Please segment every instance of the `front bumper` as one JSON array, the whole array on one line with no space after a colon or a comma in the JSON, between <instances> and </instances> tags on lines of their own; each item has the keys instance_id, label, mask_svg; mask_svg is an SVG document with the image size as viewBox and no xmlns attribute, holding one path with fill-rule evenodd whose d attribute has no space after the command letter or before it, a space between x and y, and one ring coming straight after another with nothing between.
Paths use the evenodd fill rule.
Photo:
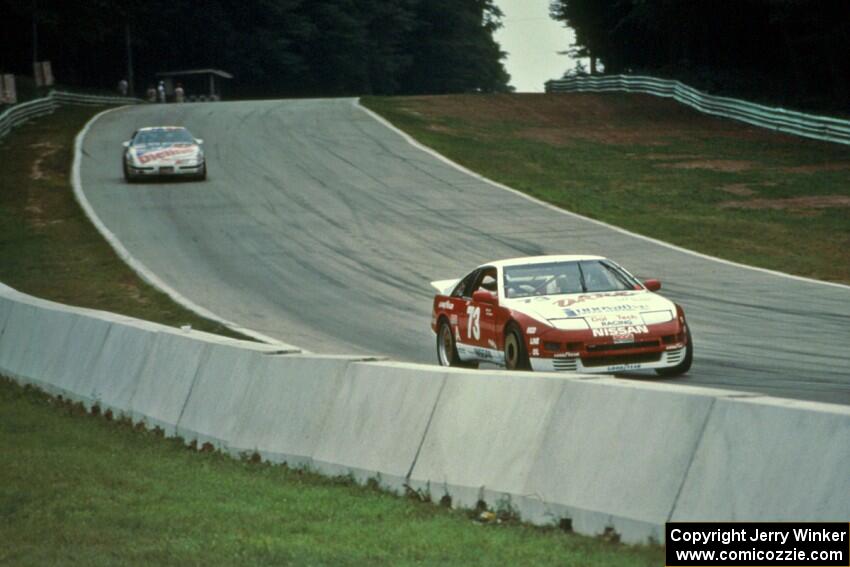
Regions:
<instances>
[{"instance_id":1,"label":"front bumper","mask_svg":"<svg viewBox=\"0 0 850 567\"><path fill-rule=\"evenodd\" d=\"M157 176L167 177L176 176L196 176L202 173L205 164L202 162L195 165L179 165L157 166L136 166L128 164L127 169L128 173L134 177Z\"/></svg>"},{"instance_id":2,"label":"front bumper","mask_svg":"<svg viewBox=\"0 0 850 567\"><path fill-rule=\"evenodd\" d=\"M687 347L684 346L656 353L643 353L639 357L621 356L621 361L611 360L611 364L586 366L581 357L575 357L557 356L552 358L530 357L529 361L533 371L592 373L612 373L673 367L681 363L686 354Z\"/></svg>"},{"instance_id":3,"label":"front bumper","mask_svg":"<svg viewBox=\"0 0 850 567\"><path fill-rule=\"evenodd\" d=\"M676 367L685 359L687 352L687 328L683 316L665 323L649 325L648 332L631 334L627 336L597 336L591 331L567 331L548 329L527 337L529 361L533 370L588 373L611 373Z\"/></svg>"}]
</instances>

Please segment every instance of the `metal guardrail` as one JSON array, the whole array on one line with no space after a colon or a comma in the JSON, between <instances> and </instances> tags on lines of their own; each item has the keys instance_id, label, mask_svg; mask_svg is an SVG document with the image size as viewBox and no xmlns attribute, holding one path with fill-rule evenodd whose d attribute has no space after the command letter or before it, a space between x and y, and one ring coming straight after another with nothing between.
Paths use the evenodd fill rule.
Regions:
<instances>
[{"instance_id":1,"label":"metal guardrail","mask_svg":"<svg viewBox=\"0 0 850 567\"><path fill-rule=\"evenodd\" d=\"M52 91L47 97L15 105L0 114L0 140L14 128L35 117L53 113L61 104L91 105L136 104L142 102L139 98L117 97L89 95L56 91Z\"/></svg>"},{"instance_id":2,"label":"metal guardrail","mask_svg":"<svg viewBox=\"0 0 850 567\"><path fill-rule=\"evenodd\" d=\"M545 87L547 93L570 92L627 92L648 94L673 99L704 113L732 119L768 129L819 140L850 145L850 121L786 110L782 108L765 106L731 98L709 95L677 81L644 76L618 75L591 76L587 75L547 81Z\"/></svg>"}]
</instances>

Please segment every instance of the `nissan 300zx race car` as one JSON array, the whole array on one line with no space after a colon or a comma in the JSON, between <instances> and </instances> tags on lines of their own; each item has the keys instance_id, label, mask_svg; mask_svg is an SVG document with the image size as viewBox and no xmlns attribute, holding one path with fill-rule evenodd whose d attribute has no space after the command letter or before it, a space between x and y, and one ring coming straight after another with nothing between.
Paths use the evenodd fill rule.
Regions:
<instances>
[{"instance_id":1,"label":"nissan 300zx race car","mask_svg":"<svg viewBox=\"0 0 850 567\"><path fill-rule=\"evenodd\" d=\"M124 142L123 169L125 180L130 182L147 177L156 176L169 177L186 176L201 180L206 179L207 171L204 153L201 147L202 140L194 138L186 128L173 126L141 128L134 133L129 141Z\"/></svg>"},{"instance_id":2,"label":"nissan 300zx race car","mask_svg":"<svg viewBox=\"0 0 850 567\"><path fill-rule=\"evenodd\" d=\"M662 375L678 375L689 371L693 357L693 343L682 307L655 293L662 286L658 280L640 281L614 262L602 256L539 256L493 262L480 266L461 279L431 282L439 293L434 297L432 327L437 336L438 362L444 366L477 367L479 362L491 362L514 369L592 373L610 373L650 369Z\"/></svg>"}]
</instances>

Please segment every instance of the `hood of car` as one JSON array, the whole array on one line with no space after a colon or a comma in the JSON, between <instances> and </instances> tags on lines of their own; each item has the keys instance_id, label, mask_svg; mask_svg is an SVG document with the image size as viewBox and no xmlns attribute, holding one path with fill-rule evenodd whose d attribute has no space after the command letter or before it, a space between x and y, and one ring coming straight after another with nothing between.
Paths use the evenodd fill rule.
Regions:
<instances>
[{"instance_id":1,"label":"hood of car","mask_svg":"<svg viewBox=\"0 0 850 567\"><path fill-rule=\"evenodd\" d=\"M182 163L193 162L199 158L202 154L200 146L196 144L182 143L175 144L164 144L132 146L129 151L131 156L136 164L144 166L178 165Z\"/></svg>"},{"instance_id":2,"label":"hood of car","mask_svg":"<svg viewBox=\"0 0 850 567\"><path fill-rule=\"evenodd\" d=\"M569 330L614 328L639 325L646 325L670 321L676 314L676 307L673 302L655 293L644 290L625 291L560 295L510 299L505 299L503 305L558 328Z\"/></svg>"}]
</instances>

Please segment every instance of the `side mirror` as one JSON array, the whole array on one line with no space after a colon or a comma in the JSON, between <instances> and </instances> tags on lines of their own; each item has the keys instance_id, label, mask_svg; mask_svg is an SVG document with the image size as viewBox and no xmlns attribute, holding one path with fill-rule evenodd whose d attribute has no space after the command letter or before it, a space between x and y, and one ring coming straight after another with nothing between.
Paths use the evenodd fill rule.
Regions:
<instances>
[{"instance_id":1,"label":"side mirror","mask_svg":"<svg viewBox=\"0 0 850 567\"><path fill-rule=\"evenodd\" d=\"M204 142L204 140L202 139L196 138L195 141L198 145L202 145Z\"/></svg>"},{"instance_id":2,"label":"side mirror","mask_svg":"<svg viewBox=\"0 0 850 567\"><path fill-rule=\"evenodd\" d=\"M473 293L472 299L475 302L496 305L497 303L497 297L491 292L483 289L479 289Z\"/></svg>"},{"instance_id":3,"label":"side mirror","mask_svg":"<svg viewBox=\"0 0 850 567\"><path fill-rule=\"evenodd\" d=\"M122 144L124 148L129 148L131 144L131 141L124 141Z\"/></svg>"},{"instance_id":4,"label":"side mirror","mask_svg":"<svg viewBox=\"0 0 850 567\"><path fill-rule=\"evenodd\" d=\"M643 282L644 287L648 290L653 292L660 290L662 286L660 281L656 279L648 279Z\"/></svg>"}]
</instances>

